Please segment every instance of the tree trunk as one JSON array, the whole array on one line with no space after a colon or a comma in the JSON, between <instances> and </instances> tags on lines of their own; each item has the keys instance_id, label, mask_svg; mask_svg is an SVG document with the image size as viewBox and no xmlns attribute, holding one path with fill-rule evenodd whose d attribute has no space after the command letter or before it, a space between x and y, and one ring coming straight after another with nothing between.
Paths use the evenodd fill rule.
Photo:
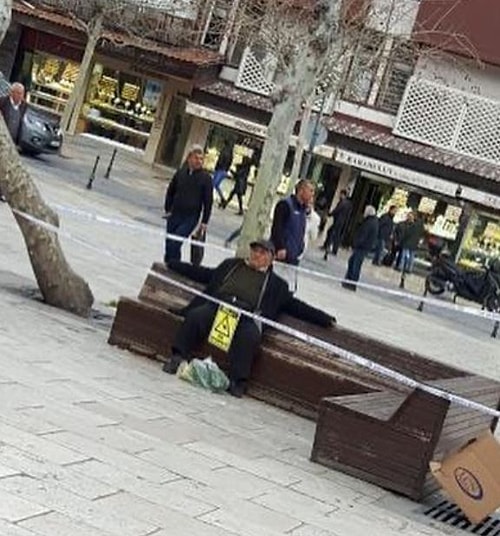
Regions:
<instances>
[{"instance_id":1,"label":"tree trunk","mask_svg":"<svg viewBox=\"0 0 500 536\"><path fill-rule=\"evenodd\" d=\"M312 106L314 102L314 94L308 98L304 105L301 119L301 123L296 145L293 165L287 190L287 194L289 195L293 193L296 183L299 178L307 178L305 177L300 177L303 157L307 141L307 133L310 120L312 113Z\"/></svg>"},{"instance_id":2,"label":"tree trunk","mask_svg":"<svg viewBox=\"0 0 500 536\"><path fill-rule=\"evenodd\" d=\"M14 213L16 219L24 238L33 270L43 297L46 303L85 317L89 315L93 301L93 295L88 285L81 277L74 273L68 264L61 249L57 234L30 222L18 214ZM58 227L58 216L46 205L28 173L23 167L17 151L11 139L3 118L0 116L0 187L12 209L16 209Z\"/></svg>"},{"instance_id":3,"label":"tree trunk","mask_svg":"<svg viewBox=\"0 0 500 536\"><path fill-rule=\"evenodd\" d=\"M92 72L94 54L98 43L102 35L104 13L100 13L89 25L89 31L86 46L76 82L65 107L60 126L61 130L67 134L73 135L76 130L81 109L84 102L88 85Z\"/></svg>"},{"instance_id":4,"label":"tree trunk","mask_svg":"<svg viewBox=\"0 0 500 536\"><path fill-rule=\"evenodd\" d=\"M282 92L282 98L275 105L272 117L268 127L267 134L255 187L248 210L245 216L240 239L238 243L237 255L242 256L246 255L248 251L248 245L255 239L267 236L271 212L275 200L277 188L281 182L286 155L304 96L310 93L314 86L315 79L295 72L296 76L288 76ZM299 60L296 68L310 74L310 70L307 63Z\"/></svg>"},{"instance_id":5,"label":"tree trunk","mask_svg":"<svg viewBox=\"0 0 500 536\"><path fill-rule=\"evenodd\" d=\"M277 190L282 178L283 168L293 129L299 114L302 102L314 92L316 79L331 51L330 44L335 42L339 29L338 24L341 0L320 0L317 7L319 15L318 23L308 42L301 44L297 54L287 60L287 65L282 74L284 84L277 84L277 96L273 112L268 128L256 183L249 207L244 219L241 236L238 243L237 256L245 256L248 252L248 247L251 241L266 236L271 219L271 213Z\"/></svg>"}]
</instances>

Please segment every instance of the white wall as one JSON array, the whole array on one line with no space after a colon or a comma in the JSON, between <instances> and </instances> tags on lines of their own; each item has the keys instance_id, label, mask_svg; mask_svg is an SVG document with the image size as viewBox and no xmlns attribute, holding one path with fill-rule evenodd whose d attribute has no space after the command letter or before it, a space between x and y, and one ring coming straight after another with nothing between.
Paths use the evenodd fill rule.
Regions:
<instances>
[{"instance_id":1,"label":"white wall","mask_svg":"<svg viewBox=\"0 0 500 536\"><path fill-rule=\"evenodd\" d=\"M376 30L386 32L391 35L398 36L409 36L413 29L420 4L420 0L372 0L372 5L370 15L370 26Z\"/></svg>"},{"instance_id":2,"label":"white wall","mask_svg":"<svg viewBox=\"0 0 500 536\"><path fill-rule=\"evenodd\" d=\"M415 75L447 86L480 96L492 98L496 100L500 100L500 68L487 65L482 68L478 63L449 55L440 59L436 57L424 57L419 59L415 71Z\"/></svg>"}]
</instances>

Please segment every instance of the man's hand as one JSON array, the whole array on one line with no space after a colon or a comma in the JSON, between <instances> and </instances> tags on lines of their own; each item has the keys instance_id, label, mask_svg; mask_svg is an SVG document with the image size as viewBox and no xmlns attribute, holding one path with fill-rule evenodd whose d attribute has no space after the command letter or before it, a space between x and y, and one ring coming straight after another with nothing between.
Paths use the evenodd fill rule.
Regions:
<instances>
[{"instance_id":1,"label":"man's hand","mask_svg":"<svg viewBox=\"0 0 500 536\"><path fill-rule=\"evenodd\" d=\"M276 259L279 260L285 260L287 255L287 250L285 249L281 249L276 252Z\"/></svg>"},{"instance_id":2,"label":"man's hand","mask_svg":"<svg viewBox=\"0 0 500 536\"><path fill-rule=\"evenodd\" d=\"M207 230L208 226L207 224L203 223L202 222L199 226L198 231L197 229L197 234L202 235L200 234L205 234Z\"/></svg>"}]
</instances>

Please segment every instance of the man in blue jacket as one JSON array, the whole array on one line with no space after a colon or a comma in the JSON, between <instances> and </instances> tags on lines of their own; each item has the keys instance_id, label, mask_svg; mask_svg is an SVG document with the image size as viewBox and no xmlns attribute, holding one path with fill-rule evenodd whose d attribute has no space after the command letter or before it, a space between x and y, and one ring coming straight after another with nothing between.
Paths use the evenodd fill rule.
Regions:
<instances>
[{"instance_id":1,"label":"man in blue jacket","mask_svg":"<svg viewBox=\"0 0 500 536\"><path fill-rule=\"evenodd\" d=\"M299 264L299 260L305 248L305 237L307 217L307 212L314 198L314 185L310 180L302 179L297 183L294 194L278 202L275 208L272 225L271 235L271 239L276 249L276 259L295 266Z\"/></svg>"}]
</instances>

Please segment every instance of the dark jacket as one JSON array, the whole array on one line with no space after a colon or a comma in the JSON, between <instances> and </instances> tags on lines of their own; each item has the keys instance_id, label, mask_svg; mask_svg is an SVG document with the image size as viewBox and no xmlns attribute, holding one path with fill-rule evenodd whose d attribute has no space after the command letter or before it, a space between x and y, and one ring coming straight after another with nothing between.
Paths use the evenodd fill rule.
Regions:
<instances>
[{"instance_id":1,"label":"dark jacket","mask_svg":"<svg viewBox=\"0 0 500 536\"><path fill-rule=\"evenodd\" d=\"M0 112L4 118L7 127L9 127L10 119L10 115L12 112L12 106L10 96L5 96L0 98ZM19 127L16 132L10 132L13 141L17 144L22 127L23 119L27 109L27 104L24 100L20 105L20 114Z\"/></svg>"},{"instance_id":2,"label":"dark jacket","mask_svg":"<svg viewBox=\"0 0 500 536\"><path fill-rule=\"evenodd\" d=\"M210 219L213 201L213 187L210 175L202 169L191 172L187 166L182 166L175 174L167 188L164 206L166 213L182 216L200 215L202 212L202 223L207 224Z\"/></svg>"},{"instance_id":3,"label":"dark jacket","mask_svg":"<svg viewBox=\"0 0 500 536\"><path fill-rule=\"evenodd\" d=\"M369 252L374 249L378 235L379 227L378 218L375 216L368 216L363 221L357 230L353 242L353 248Z\"/></svg>"},{"instance_id":4,"label":"dark jacket","mask_svg":"<svg viewBox=\"0 0 500 536\"><path fill-rule=\"evenodd\" d=\"M415 251L418 247L420 241L423 237L425 233L425 228L422 220L418 219L411 223L406 223L403 228L403 232L401 242L401 248L410 250Z\"/></svg>"},{"instance_id":5,"label":"dark jacket","mask_svg":"<svg viewBox=\"0 0 500 536\"><path fill-rule=\"evenodd\" d=\"M271 239L274 244L277 251L286 249L287 253L285 262L292 264L297 264L300 256L303 253L305 245L305 236L307 213L307 208L298 201L294 194L278 202L274 212L271 233Z\"/></svg>"},{"instance_id":6,"label":"dark jacket","mask_svg":"<svg viewBox=\"0 0 500 536\"><path fill-rule=\"evenodd\" d=\"M390 240L394 230L394 224L392 214L387 213L379 218L379 227L378 238L386 243Z\"/></svg>"},{"instance_id":7,"label":"dark jacket","mask_svg":"<svg viewBox=\"0 0 500 536\"><path fill-rule=\"evenodd\" d=\"M246 192L247 188L248 178L251 168L251 162L249 159L248 162L239 164L236 169L234 175L235 184L234 187L235 193L239 195L244 196Z\"/></svg>"},{"instance_id":8,"label":"dark jacket","mask_svg":"<svg viewBox=\"0 0 500 536\"><path fill-rule=\"evenodd\" d=\"M349 198L345 198L338 202L335 208L330 214L334 219L333 225L338 228L343 229L347 221L350 216L352 208L352 202Z\"/></svg>"},{"instance_id":9,"label":"dark jacket","mask_svg":"<svg viewBox=\"0 0 500 536\"><path fill-rule=\"evenodd\" d=\"M261 316L276 321L281 314L287 314L308 322L324 327L330 326L336 320L329 315L293 297L285 280L274 273L271 268L271 273L261 301L260 310ZM173 261L168 264L170 269L193 280L206 285L205 293L211 296L215 296L218 290L231 272L246 260L238 258L231 258L225 260L215 268L209 268L193 265L179 261ZM205 300L199 297L195 297L188 306L188 309L203 304Z\"/></svg>"},{"instance_id":10,"label":"dark jacket","mask_svg":"<svg viewBox=\"0 0 500 536\"><path fill-rule=\"evenodd\" d=\"M228 171L231 167L233 156L233 147L228 148L223 149L219 155L218 159L215 166L215 171Z\"/></svg>"}]
</instances>

